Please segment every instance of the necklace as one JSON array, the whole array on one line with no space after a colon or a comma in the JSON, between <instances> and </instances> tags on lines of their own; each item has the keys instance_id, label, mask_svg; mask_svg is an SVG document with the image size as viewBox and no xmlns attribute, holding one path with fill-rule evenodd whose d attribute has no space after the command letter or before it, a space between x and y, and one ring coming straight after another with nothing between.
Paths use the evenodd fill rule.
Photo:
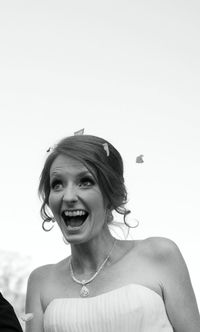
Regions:
<instances>
[{"instance_id":1,"label":"necklace","mask_svg":"<svg viewBox=\"0 0 200 332\"><path fill-rule=\"evenodd\" d=\"M87 280L83 280L81 281L76 278L73 271L71 259L70 260L70 264L69 262L71 276L73 280L74 281L79 284L83 286L82 287L80 291L80 296L83 297L87 297L89 295L89 291L88 287L85 286L90 283L95 279L102 269L110 257L116 242L116 239L115 239L112 247L108 255L101 265L100 266L95 273L91 278Z\"/></svg>"}]
</instances>

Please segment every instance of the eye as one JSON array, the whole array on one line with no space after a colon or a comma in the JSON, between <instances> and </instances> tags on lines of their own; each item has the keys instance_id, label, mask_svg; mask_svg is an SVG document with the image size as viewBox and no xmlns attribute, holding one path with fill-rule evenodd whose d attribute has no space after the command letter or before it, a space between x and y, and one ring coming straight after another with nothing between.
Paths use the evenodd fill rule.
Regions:
<instances>
[{"instance_id":1,"label":"eye","mask_svg":"<svg viewBox=\"0 0 200 332\"><path fill-rule=\"evenodd\" d=\"M80 182L79 186L82 187L89 188L87 187L92 187L95 183L95 182L92 178L88 177L85 177L81 179Z\"/></svg>"},{"instance_id":2,"label":"eye","mask_svg":"<svg viewBox=\"0 0 200 332\"><path fill-rule=\"evenodd\" d=\"M61 180L56 179L52 181L51 185L51 189L52 189L56 191L62 189L62 187L63 185Z\"/></svg>"}]
</instances>

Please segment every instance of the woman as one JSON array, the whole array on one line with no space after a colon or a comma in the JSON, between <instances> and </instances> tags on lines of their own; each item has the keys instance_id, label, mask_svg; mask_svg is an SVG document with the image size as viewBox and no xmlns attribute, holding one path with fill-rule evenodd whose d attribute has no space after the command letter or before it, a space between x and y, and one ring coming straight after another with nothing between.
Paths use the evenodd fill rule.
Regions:
<instances>
[{"instance_id":1,"label":"woman","mask_svg":"<svg viewBox=\"0 0 200 332\"><path fill-rule=\"evenodd\" d=\"M98 332L162 332L200 332L200 319L195 297L186 265L177 246L170 240L163 238L150 238L143 240L116 240L111 234L108 226L112 221L112 212L116 211L124 216L124 221L129 212L125 207L127 196L123 175L123 164L120 154L110 143L98 137L86 135L68 137L60 141L52 150L45 163L41 176L39 192L43 200L41 214L44 220L43 227L47 226L49 221L56 221L65 239L71 246L71 256L55 264L42 266L32 272L29 279L27 292L26 313L33 313L33 319L28 322L26 332Z\"/></svg>"}]
</instances>

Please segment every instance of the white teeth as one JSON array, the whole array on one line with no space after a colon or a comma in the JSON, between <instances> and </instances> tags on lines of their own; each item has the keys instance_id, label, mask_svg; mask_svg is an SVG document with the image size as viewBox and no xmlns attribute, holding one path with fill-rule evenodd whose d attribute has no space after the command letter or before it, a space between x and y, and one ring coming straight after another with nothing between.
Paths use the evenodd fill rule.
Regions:
<instances>
[{"instance_id":1,"label":"white teeth","mask_svg":"<svg viewBox=\"0 0 200 332\"><path fill-rule=\"evenodd\" d=\"M85 213L87 212L83 210L69 211L70 210L66 211L68 210L64 211L65 216L69 216L69 217L73 216L74 217L75 216L79 216L87 214Z\"/></svg>"}]
</instances>

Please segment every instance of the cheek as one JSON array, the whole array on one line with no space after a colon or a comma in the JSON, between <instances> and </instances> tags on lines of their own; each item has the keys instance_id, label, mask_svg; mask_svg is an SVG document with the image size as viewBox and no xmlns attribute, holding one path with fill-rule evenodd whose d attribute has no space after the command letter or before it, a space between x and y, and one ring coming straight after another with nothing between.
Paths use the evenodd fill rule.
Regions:
<instances>
[{"instance_id":1,"label":"cheek","mask_svg":"<svg viewBox=\"0 0 200 332\"><path fill-rule=\"evenodd\" d=\"M91 200L91 205L93 206L95 213L105 213L105 205L102 195L98 195L100 194L93 196L93 198Z\"/></svg>"},{"instance_id":2,"label":"cheek","mask_svg":"<svg viewBox=\"0 0 200 332\"><path fill-rule=\"evenodd\" d=\"M55 213L58 211L59 207L59 200L57 195L51 194L49 196L49 206L52 212Z\"/></svg>"}]
</instances>

